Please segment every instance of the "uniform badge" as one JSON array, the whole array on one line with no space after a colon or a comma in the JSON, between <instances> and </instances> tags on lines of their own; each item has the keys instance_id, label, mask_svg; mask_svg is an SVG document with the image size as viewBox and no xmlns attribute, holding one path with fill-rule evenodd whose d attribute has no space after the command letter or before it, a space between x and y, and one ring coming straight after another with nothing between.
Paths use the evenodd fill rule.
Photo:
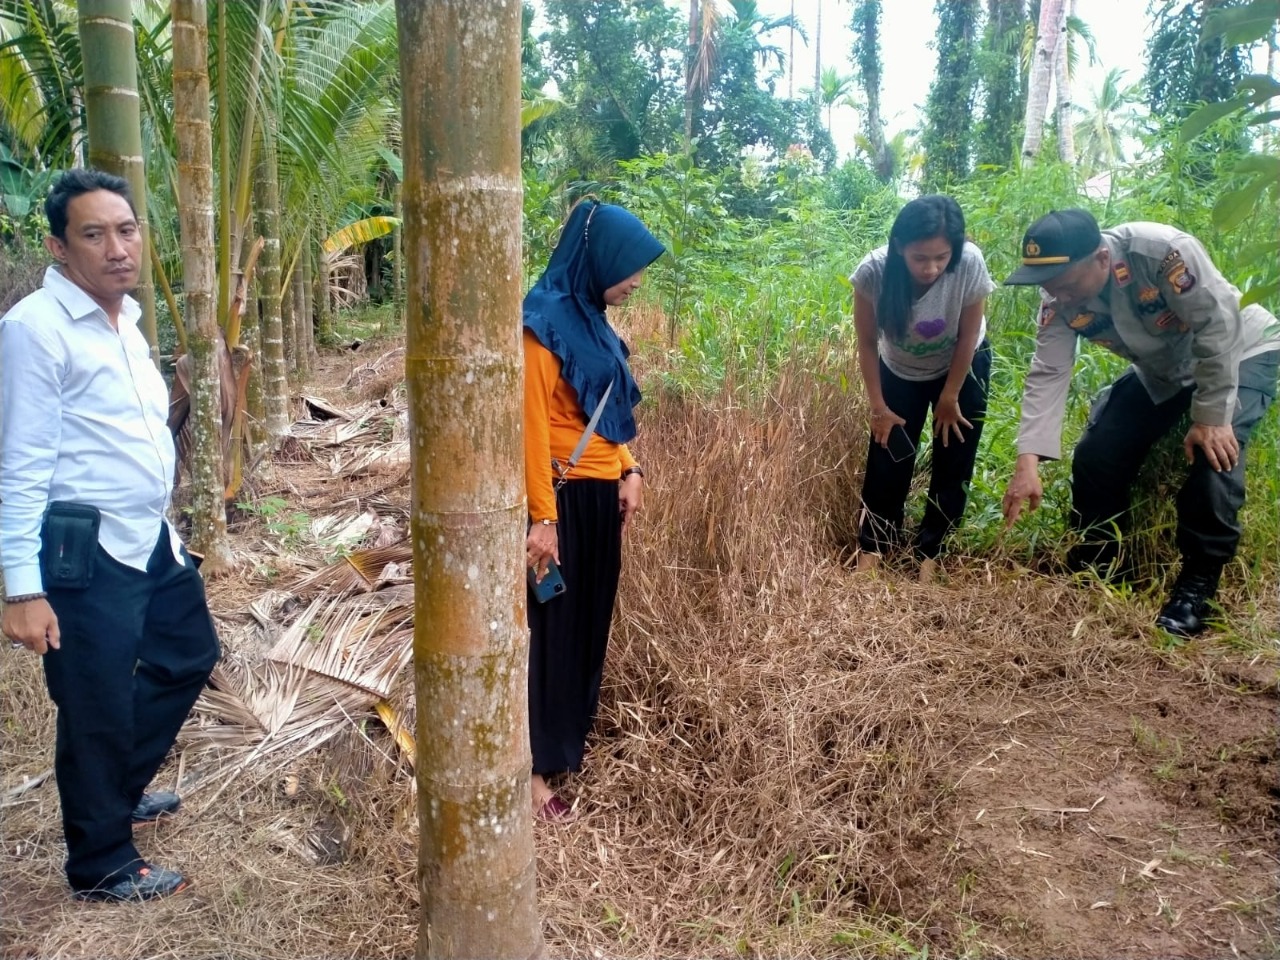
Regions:
<instances>
[{"instance_id":1,"label":"uniform badge","mask_svg":"<svg viewBox=\"0 0 1280 960\"><path fill-rule=\"evenodd\" d=\"M1129 267L1125 261L1116 261L1112 267L1112 273L1117 285L1121 287L1128 285L1132 281L1132 276Z\"/></svg>"},{"instance_id":2,"label":"uniform badge","mask_svg":"<svg viewBox=\"0 0 1280 960\"><path fill-rule=\"evenodd\" d=\"M1145 286L1139 289L1138 294L1138 301L1142 304L1153 304L1158 300L1160 295L1158 288Z\"/></svg>"},{"instance_id":3,"label":"uniform badge","mask_svg":"<svg viewBox=\"0 0 1280 960\"><path fill-rule=\"evenodd\" d=\"M1179 261L1168 272L1167 279L1177 294L1185 294L1194 288L1196 284L1196 279L1183 262Z\"/></svg>"},{"instance_id":4,"label":"uniform badge","mask_svg":"<svg viewBox=\"0 0 1280 960\"><path fill-rule=\"evenodd\" d=\"M1095 318L1095 314L1091 312L1080 312L1073 317L1068 322L1068 326L1073 330L1078 332L1083 330L1090 326Z\"/></svg>"},{"instance_id":5,"label":"uniform badge","mask_svg":"<svg viewBox=\"0 0 1280 960\"><path fill-rule=\"evenodd\" d=\"M1175 249L1171 249L1169 253L1163 258L1159 266L1159 272L1163 274L1168 272L1175 264L1179 264L1183 262L1180 252Z\"/></svg>"},{"instance_id":6,"label":"uniform badge","mask_svg":"<svg viewBox=\"0 0 1280 960\"><path fill-rule=\"evenodd\" d=\"M1164 329L1170 326L1174 321L1178 319L1176 314L1171 310L1165 310L1156 318L1155 323L1157 327Z\"/></svg>"}]
</instances>

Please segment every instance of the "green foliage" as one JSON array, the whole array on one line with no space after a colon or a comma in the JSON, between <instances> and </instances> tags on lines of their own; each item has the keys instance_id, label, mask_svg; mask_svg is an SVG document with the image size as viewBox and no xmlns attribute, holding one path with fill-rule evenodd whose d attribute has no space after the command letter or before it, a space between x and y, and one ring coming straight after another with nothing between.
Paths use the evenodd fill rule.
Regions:
<instances>
[{"instance_id":1,"label":"green foliage","mask_svg":"<svg viewBox=\"0 0 1280 960\"><path fill-rule=\"evenodd\" d=\"M1216 7L1228 8L1240 5L1234 0L1219 0L1213 3L1195 4L1180 0L1163 0L1152 8L1154 27L1147 40L1147 70L1145 83L1149 108L1154 116L1185 118L1198 102L1216 103L1229 99L1243 73L1244 58L1240 48L1205 30L1205 9Z\"/></svg>"},{"instance_id":2,"label":"green foliage","mask_svg":"<svg viewBox=\"0 0 1280 960\"><path fill-rule=\"evenodd\" d=\"M937 42L938 65L926 106L926 120L921 142L925 153L924 187L927 192L939 190L963 178L969 171L971 147L973 106L977 85L975 63L978 27L982 11L980 0L939 0L935 7L939 22Z\"/></svg>"},{"instance_id":3,"label":"green foliage","mask_svg":"<svg viewBox=\"0 0 1280 960\"><path fill-rule=\"evenodd\" d=\"M1019 45L1028 22L1021 0L995 0L991 4L980 50L975 61L982 85L982 116L975 135L974 152L976 162L983 166L1004 167L1013 163L1019 146L1016 139L1025 109L1025 92L1019 73Z\"/></svg>"}]
</instances>

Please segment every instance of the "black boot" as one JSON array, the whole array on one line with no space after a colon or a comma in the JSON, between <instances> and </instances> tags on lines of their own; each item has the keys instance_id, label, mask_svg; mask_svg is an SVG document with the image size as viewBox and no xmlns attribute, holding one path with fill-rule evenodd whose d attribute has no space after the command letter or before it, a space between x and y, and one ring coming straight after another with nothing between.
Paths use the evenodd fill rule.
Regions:
<instances>
[{"instance_id":1,"label":"black boot","mask_svg":"<svg viewBox=\"0 0 1280 960\"><path fill-rule=\"evenodd\" d=\"M1211 613L1210 602L1216 594L1221 568L1195 568L1185 565L1172 591L1170 599L1162 609L1155 622L1157 626L1179 637L1190 637L1203 631L1207 626L1206 619Z\"/></svg>"}]
</instances>

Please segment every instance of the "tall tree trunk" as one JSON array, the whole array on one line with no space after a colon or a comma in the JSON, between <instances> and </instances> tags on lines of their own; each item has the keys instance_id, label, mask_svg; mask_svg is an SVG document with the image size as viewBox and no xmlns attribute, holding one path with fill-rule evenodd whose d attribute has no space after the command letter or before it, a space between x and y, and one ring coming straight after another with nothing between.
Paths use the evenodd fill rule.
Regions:
<instances>
[{"instance_id":1,"label":"tall tree trunk","mask_svg":"<svg viewBox=\"0 0 1280 960\"><path fill-rule=\"evenodd\" d=\"M243 310L242 343L247 348L252 362L250 367L246 395L246 435L251 463L261 453L272 448L273 442L266 429L267 416L265 383L263 378L262 351L262 308L261 285L256 276L250 287Z\"/></svg>"},{"instance_id":2,"label":"tall tree trunk","mask_svg":"<svg viewBox=\"0 0 1280 960\"><path fill-rule=\"evenodd\" d=\"M81 0L78 9L78 25L83 64L89 165L122 177L128 182L138 217L144 253L139 264L139 279L135 295L142 309L141 328L151 348L153 362L159 363L156 304L150 257L148 202L141 133L135 39L130 0Z\"/></svg>"},{"instance_id":3,"label":"tall tree trunk","mask_svg":"<svg viewBox=\"0 0 1280 960\"><path fill-rule=\"evenodd\" d=\"M895 176L894 156L887 146L880 112L882 67L879 35L881 12L881 0L860 0L854 8L852 24L854 36L852 53L866 102L864 135L867 143L867 151L878 178L887 183Z\"/></svg>"},{"instance_id":4,"label":"tall tree trunk","mask_svg":"<svg viewBox=\"0 0 1280 960\"><path fill-rule=\"evenodd\" d=\"M280 216L277 161L274 121L270 116L264 117L255 185L255 202L258 232L265 239L257 270L261 310L261 351L258 366L262 370L265 431L269 445L273 446L289 432L289 392L282 313Z\"/></svg>"},{"instance_id":5,"label":"tall tree trunk","mask_svg":"<svg viewBox=\"0 0 1280 960\"><path fill-rule=\"evenodd\" d=\"M336 339L333 308L330 287L331 278L328 258L322 248L317 248L314 255L316 265L313 296L317 311L319 342L332 345Z\"/></svg>"},{"instance_id":6,"label":"tall tree trunk","mask_svg":"<svg viewBox=\"0 0 1280 960\"><path fill-rule=\"evenodd\" d=\"M228 13L226 0L217 0L217 27L219 60L217 77L218 91L218 146L220 175L217 180L219 215L216 220L218 251L218 318L220 329L227 330L226 321L230 317L233 303L236 266L231 257L232 216L231 211L231 181L232 177L230 155L232 111L229 90L230 57L227 30Z\"/></svg>"},{"instance_id":7,"label":"tall tree trunk","mask_svg":"<svg viewBox=\"0 0 1280 960\"><path fill-rule=\"evenodd\" d=\"M300 302L302 306L299 316L299 337L301 347L299 360L300 372L304 377L310 373L315 352L315 336L314 257L316 252L309 228L304 235L301 255L299 279L300 283Z\"/></svg>"},{"instance_id":8,"label":"tall tree trunk","mask_svg":"<svg viewBox=\"0 0 1280 960\"><path fill-rule=\"evenodd\" d=\"M1074 165L1076 161L1076 152L1074 142L1074 124L1071 81L1069 66L1070 41L1067 30L1067 17L1075 13L1075 0L1070 0L1070 9L1064 4L1059 39L1055 54L1056 121L1058 136L1059 159L1063 162Z\"/></svg>"},{"instance_id":9,"label":"tall tree trunk","mask_svg":"<svg viewBox=\"0 0 1280 960\"><path fill-rule=\"evenodd\" d=\"M1065 0L1041 0L1035 49L1030 72L1026 111L1024 119L1024 136L1021 155L1024 164L1033 164L1040 150L1052 83L1056 49L1061 38L1060 28L1064 26L1063 15Z\"/></svg>"},{"instance_id":10,"label":"tall tree trunk","mask_svg":"<svg viewBox=\"0 0 1280 960\"><path fill-rule=\"evenodd\" d=\"M204 554L210 572L225 568L231 558L226 533L223 454L221 340L217 319L213 168L208 67L207 9L205 0L171 0L173 47L174 127L178 150L178 203L183 265L183 284L190 359L192 523L192 548Z\"/></svg>"},{"instance_id":11,"label":"tall tree trunk","mask_svg":"<svg viewBox=\"0 0 1280 960\"><path fill-rule=\"evenodd\" d=\"M519 0L397 0L403 103L405 239L408 249L407 372L412 463L419 835L420 957L527 959L541 954L532 830L526 662L528 650L523 563L526 515L523 473L519 121Z\"/></svg>"},{"instance_id":12,"label":"tall tree trunk","mask_svg":"<svg viewBox=\"0 0 1280 960\"><path fill-rule=\"evenodd\" d=\"M294 267L291 286L292 292L291 301L294 341L294 355L292 359L292 366L295 373L295 381L300 382L305 379L310 367L308 353L309 348L307 331L311 323L308 300L306 293L307 282L304 273L303 264L300 259Z\"/></svg>"},{"instance_id":13,"label":"tall tree trunk","mask_svg":"<svg viewBox=\"0 0 1280 960\"><path fill-rule=\"evenodd\" d=\"M796 24L795 13L795 0L791 0L790 7L789 45L788 56L788 100L794 100L794 77Z\"/></svg>"},{"instance_id":14,"label":"tall tree trunk","mask_svg":"<svg viewBox=\"0 0 1280 960\"><path fill-rule=\"evenodd\" d=\"M1025 19L1023 0L988 0L987 21L984 37L984 50L982 58L983 113L975 143L975 159L978 164L1007 167L1015 162L1015 138L1017 124L1024 114L1019 63L1018 41L1023 34Z\"/></svg>"},{"instance_id":15,"label":"tall tree trunk","mask_svg":"<svg viewBox=\"0 0 1280 960\"><path fill-rule=\"evenodd\" d=\"M814 48L815 60L813 96L814 102L817 103L820 96L822 57L821 49L822 37L822 18L823 0L816 0L817 13Z\"/></svg>"},{"instance_id":16,"label":"tall tree trunk","mask_svg":"<svg viewBox=\"0 0 1280 960\"><path fill-rule=\"evenodd\" d=\"M977 27L981 14L981 0L938 0L935 9L938 15L938 34L936 42L938 65L926 106L926 122L921 140L925 155L923 182L925 189L931 191L945 189L967 176L970 164L973 102L976 89L976 53Z\"/></svg>"},{"instance_id":17,"label":"tall tree trunk","mask_svg":"<svg viewBox=\"0 0 1280 960\"><path fill-rule=\"evenodd\" d=\"M402 226L397 225L393 231L393 257L392 270L394 304L397 314L402 307L404 302L403 263L403 231ZM398 218L403 217L402 194L402 185L398 180L393 187L393 215Z\"/></svg>"},{"instance_id":18,"label":"tall tree trunk","mask_svg":"<svg viewBox=\"0 0 1280 960\"><path fill-rule=\"evenodd\" d=\"M297 309L295 305L296 284L292 275L282 286L281 310L282 314L282 349L284 360L284 369L286 376L285 393L287 398L290 385L297 382L298 370L298 361L297 324L296 319Z\"/></svg>"},{"instance_id":19,"label":"tall tree trunk","mask_svg":"<svg viewBox=\"0 0 1280 960\"><path fill-rule=\"evenodd\" d=\"M698 53L699 39L698 31L700 20L699 0L689 0L689 16L687 41L684 101L684 145L686 154L691 154L694 123L695 101L695 66Z\"/></svg>"}]
</instances>

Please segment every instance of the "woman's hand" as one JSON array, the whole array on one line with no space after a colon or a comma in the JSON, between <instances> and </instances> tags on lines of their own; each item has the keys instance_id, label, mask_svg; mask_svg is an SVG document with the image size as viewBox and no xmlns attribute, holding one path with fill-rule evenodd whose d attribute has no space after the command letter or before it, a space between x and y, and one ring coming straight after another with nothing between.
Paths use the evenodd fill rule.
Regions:
<instances>
[{"instance_id":1,"label":"woman's hand","mask_svg":"<svg viewBox=\"0 0 1280 960\"><path fill-rule=\"evenodd\" d=\"M619 504L623 533L625 534L629 523L633 516L642 508L643 496L643 480L641 475L637 473L631 473L621 481L619 488Z\"/></svg>"},{"instance_id":2,"label":"woman's hand","mask_svg":"<svg viewBox=\"0 0 1280 960\"><path fill-rule=\"evenodd\" d=\"M558 544L558 528L556 523L545 524L535 521L530 528L526 540L526 563L528 567L536 570L536 579L539 583L547 573L548 562L553 560L559 565Z\"/></svg>"},{"instance_id":3,"label":"woman's hand","mask_svg":"<svg viewBox=\"0 0 1280 960\"><path fill-rule=\"evenodd\" d=\"M899 416L886 406L873 410L871 416L871 429L873 440L887 449L891 432L895 426L905 426L906 420Z\"/></svg>"},{"instance_id":4,"label":"woman's hand","mask_svg":"<svg viewBox=\"0 0 1280 960\"><path fill-rule=\"evenodd\" d=\"M943 394L936 403L933 412L933 432L935 437L940 437L944 447L948 446L949 437L953 434L958 442L964 443L964 436L960 426L971 429L973 425L963 416L959 404L958 396L950 396Z\"/></svg>"}]
</instances>

